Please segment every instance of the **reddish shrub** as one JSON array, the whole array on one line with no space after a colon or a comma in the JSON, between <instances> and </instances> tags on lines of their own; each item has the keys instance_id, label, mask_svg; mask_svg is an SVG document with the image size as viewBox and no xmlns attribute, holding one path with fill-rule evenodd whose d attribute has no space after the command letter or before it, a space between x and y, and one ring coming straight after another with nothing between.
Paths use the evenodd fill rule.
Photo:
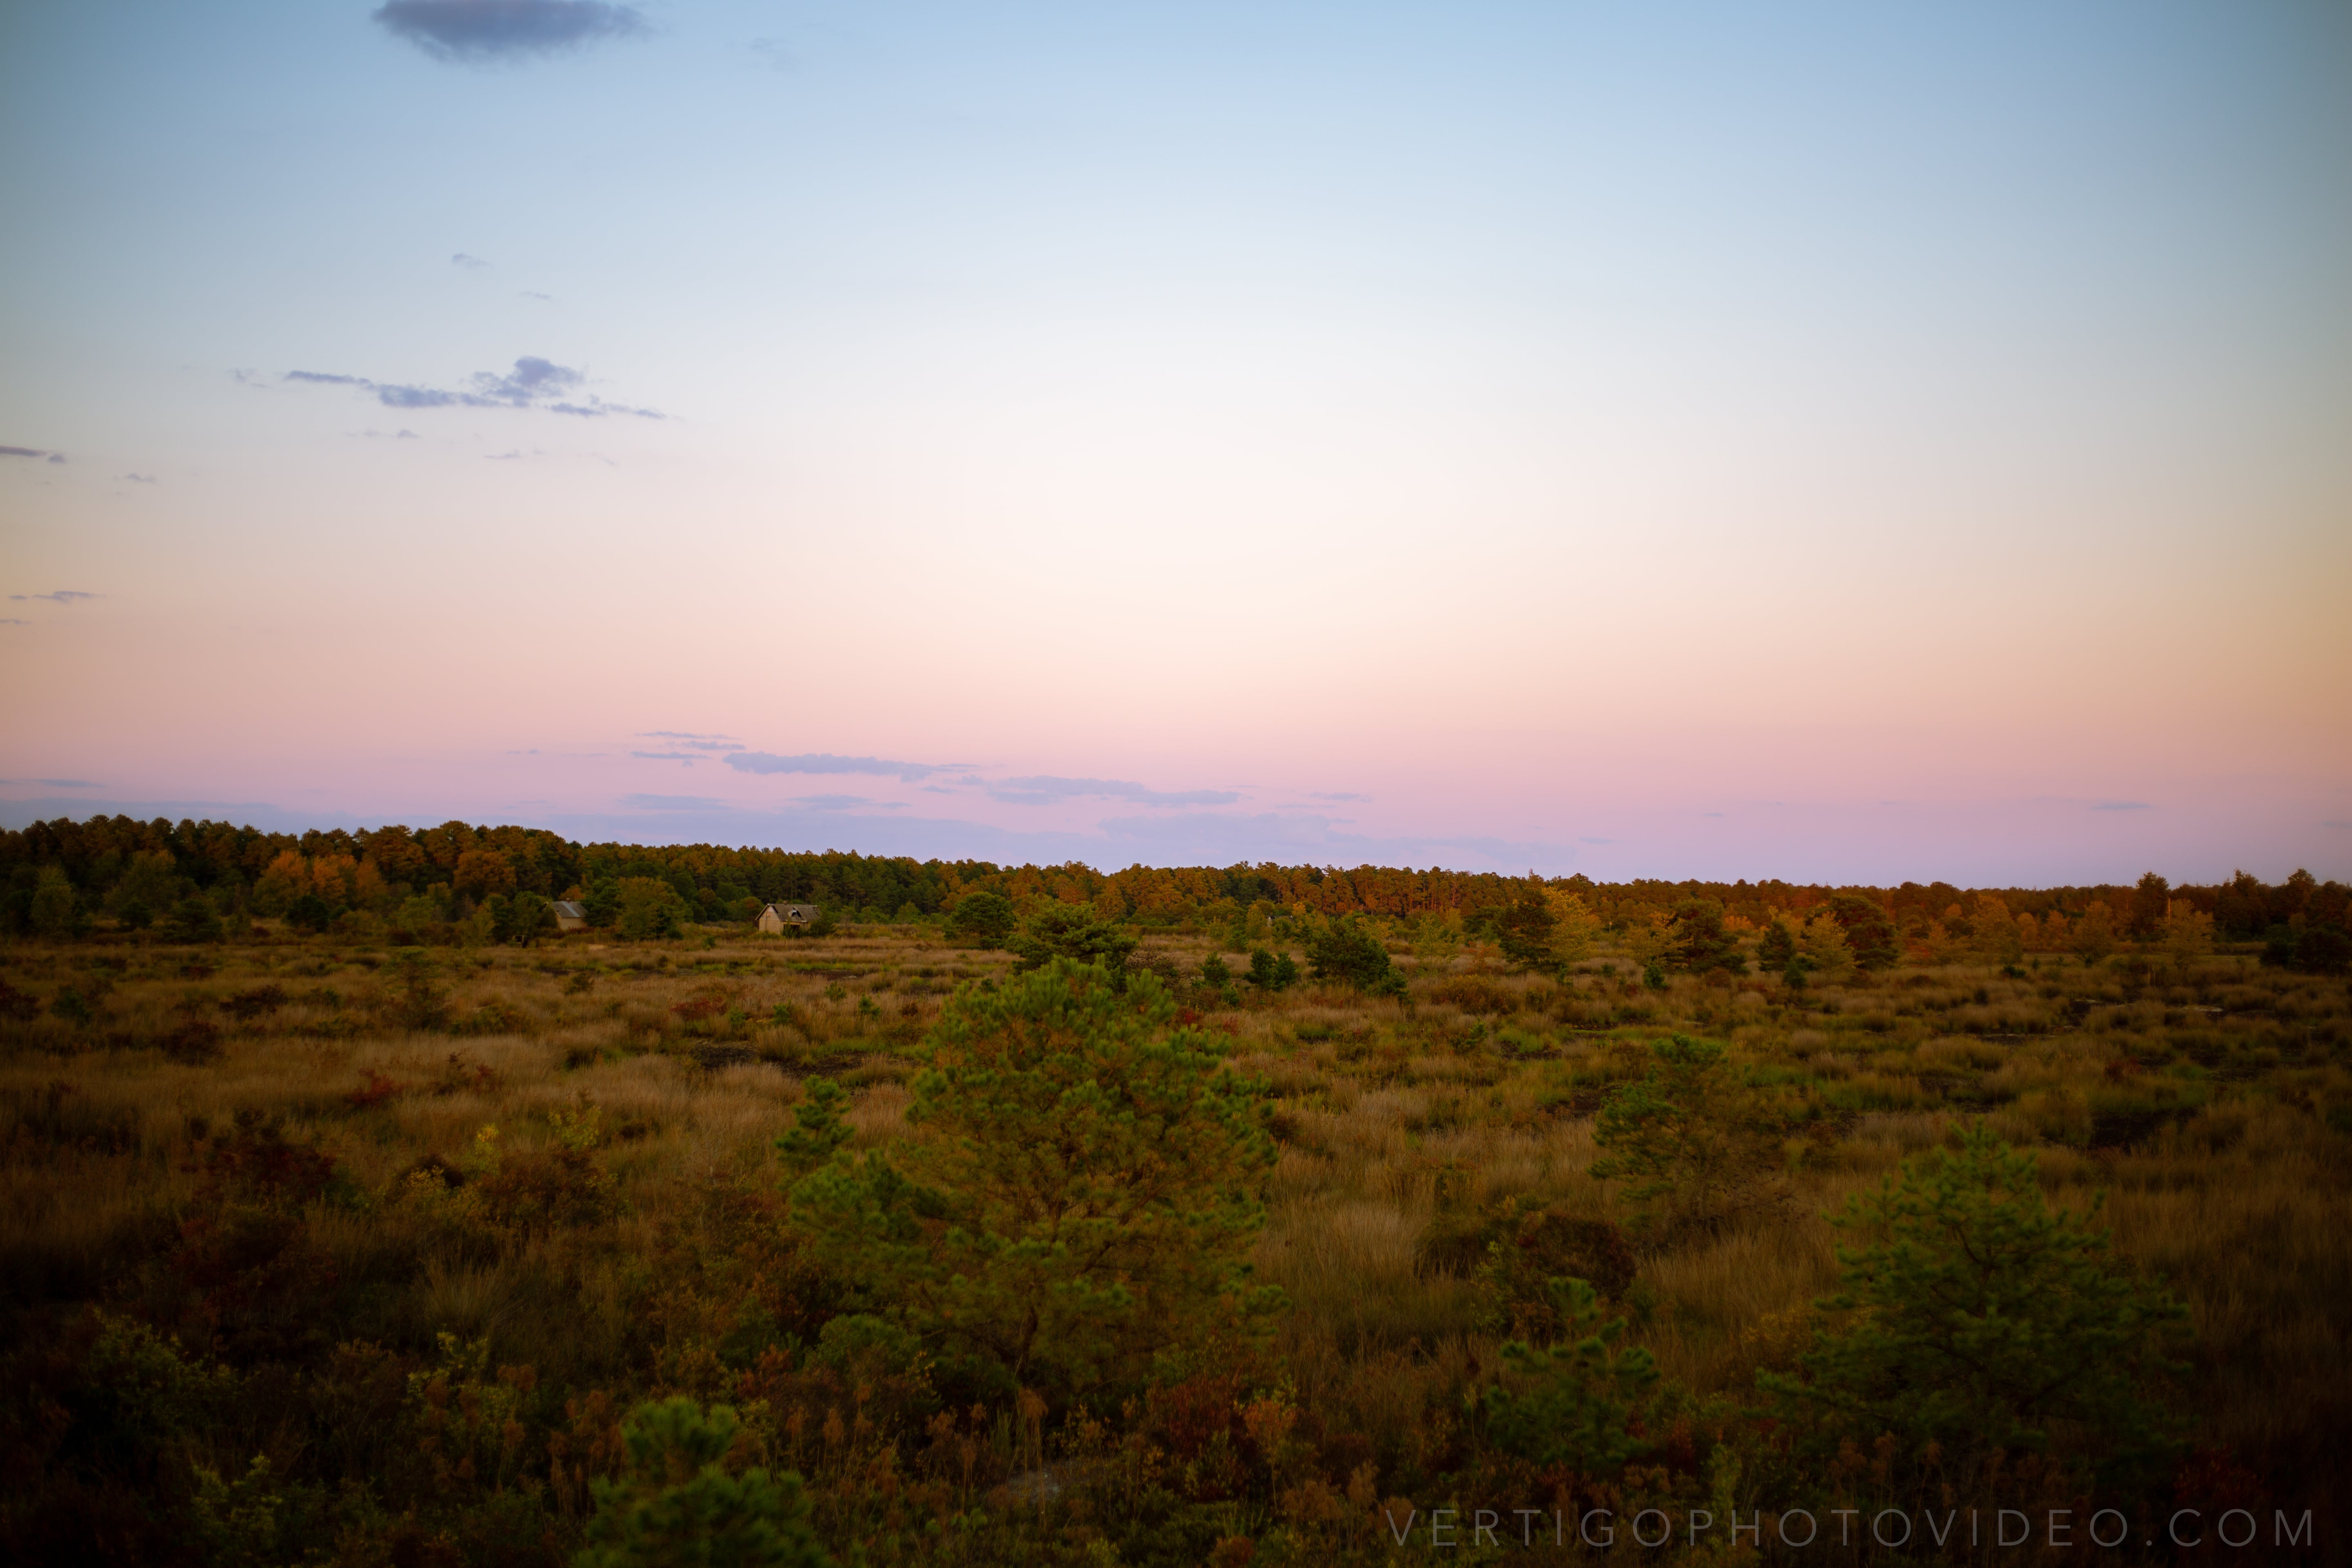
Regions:
<instances>
[{"instance_id":1,"label":"reddish shrub","mask_svg":"<svg viewBox=\"0 0 2352 1568\"><path fill-rule=\"evenodd\" d=\"M215 1059L223 1055L218 1026L207 1019L189 1019L155 1039L155 1044L170 1059L185 1064L195 1064Z\"/></svg>"},{"instance_id":2,"label":"reddish shrub","mask_svg":"<svg viewBox=\"0 0 2352 1568\"><path fill-rule=\"evenodd\" d=\"M368 1110L382 1104L403 1091L405 1086L387 1077L378 1070L372 1068L366 1072L365 1080L360 1088L350 1092L344 1099L356 1110Z\"/></svg>"},{"instance_id":3,"label":"reddish shrub","mask_svg":"<svg viewBox=\"0 0 2352 1568\"><path fill-rule=\"evenodd\" d=\"M211 1203L230 1199L299 1205L321 1195L336 1175L336 1160L310 1145L288 1142L278 1121L263 1119L257 1110L238 1110L231 1132L205 1142L192 1153L184 1168L202 1178L200 1195Z\"/></svg>"},{"instance_id":4,"label":"reddish shrub","mask_svg":"<svg viewBox=\"0 0 2352 1568\"><path fill-rule=\"evenodd\" d=\"M287 1005L288 995L282 987L275 984L268 984L236 993L219 1003L220 1009L239 1022L248 1022L273 1013Z\"/></svg>"},{"instance_id":5,"label":"reddish shrub","mask_svg":"<svg viewBox=\"0 0 2352 1568\"><path fill-rule=\"evenodd\" d=\"M38 1016L39 1004L37 998L10 985L5 979L0 979L0 1018L12 1022L29 1022Z\"/></svg>"},{"instance_id":6,"label":"reddish shrub","mask_svg":"<svg viewBox=\"0 0 2352 1568\"><path fill-rule=\"evenodd\" d=\"M1244 1379L1238 1373L1231 1373L1202 1377L1150 1392L1149 1402L1150 1418L1163 1445L1180 1459L1196 1458L1213 1436L1223 1432L1236 1447L1247 1437L1240 1409Z\"/></svg>"}]
</instances>

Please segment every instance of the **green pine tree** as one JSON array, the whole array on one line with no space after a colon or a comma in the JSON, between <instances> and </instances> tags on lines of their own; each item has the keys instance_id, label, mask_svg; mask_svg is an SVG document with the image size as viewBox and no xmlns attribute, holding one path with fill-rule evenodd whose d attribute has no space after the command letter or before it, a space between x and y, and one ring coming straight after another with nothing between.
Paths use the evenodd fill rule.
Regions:
<instances>
[{"instance_id":1,"label":"green pine tree","mask_svg":"<svg viewBox=\"0 0 2352 1568\"><path fill-rule=\"evenodd\" d=\"M2152 1388L2179 1369L2162 1357L2162 1342L2186 1318L2186 1310L2163 1291L2141 1282L2109 1258L2107 1234L2086 1216L2050 1208L2040 1191L2032 1154L2011 1151L1979 1122L1963 1131L1958 1147L1910 1160L1874 1191L1857 1195L1832 1223L1863 1244L1839 1249L1843 1289L1821 1305L1847 1317L1842 1328L1819 1339L1798 1378L1762 1373L1759 1383L1826 1442L1846 1437L1867 1444L1891 1433L1912 1460L1927 1458L1964 1490L1995 1457L2058 1451L2064 1460L2089 1463L2109 1479L2129 1479L2164 1455L2176 1426Z\"/></svg>"},{"instance_id":2,"label":"green pine tree","mask_svg":"<svg viewBox=\"0 0 2352 1568\"><path fill-rule=\"evenodd\" d=\"M788 1472L777 1478L758 1468L730 1476L722 1464L739 1428L734 1411L721 1405L706 1412L692 1400L683 1397L640 1405L622 1426L629 1469L618 1482L599 1479L593 1484L597 1510L573 1568L830 1568L831 1560L812 1531L799 1476Z\"/></svg>"},{"instance_id":3,"label":"green pine tree","mask_svg":"<svg viewBox=\"0 0 2352 1568\"><path fill-rule=\"evenodd\" d=\"M1503 1449L1540 1465L1565 1465L1590 1478L1615 1472L1646 1446L1629 1430L1660 1373L1648 1350L1616 1346L1625 1325L1621 1319L1601 1322L1601 1308L1594 1287L1582 1279L1558 1279L1547 1281L1560 1330L1558 1341L1540 1350L1521 1340L1507 1342L1500 1351L1509 1381L1487 1387L1480 1397L1489 1436Z\"/></svg>"},{"instance_id":4,"label":"green pine tree","mask_svg":"<svg viewBox=\"0 0 2352 1568\"><path fill-rule=\"evenodd\" d=\"M803 1096L795 1110L795 1124L774 1142L791 1175L795 1178L825 1163L852 1134L842 1114L849 1101L849 1093L832 1079L813 1076L807 1079Z\"/></svg>"},{"instance_id":5,"label":"green pine tree","mask_svg":"<svg viewBox=\"0 0 2352 1568\"><path fill-rule=\"evenodd\" d=\"M1677 1036L1651 1044L1653 1061L1644 1078L1612 1090L1596 1115L1594 1140L1603 1155L1588 1169L1595 1179L1627 1181L1624 1197L1635 1205L1634 1227L1654 1237L1679 1230L1712 1226L1729 1215L1778 1201L1780 1123L1765 1100L1748 1086L1720 1044Z\"/></svg>"},{"instance_id":6,"label":"green pine tree","mask_svg":"<svg viewBox=\"0 0 2352 1568\"><path fill-rule=\"evenodd\" d=\"M1087 906L1048 903L1031 917L1023 931L1004 943L1020 960L1018 967L1024 971L1036 970L1058 959L1101 966L1109 974L1114 989L1124 987L1126 961L1139 941L1116 924L1100 919Z\"/></svg>"},{"instance_id":7,"label":"green pine tree","mask_svg":"<svg viewBox=\"0 0 2352 1568\"><path fill-rule=\"evenodd\" d=\"M1039 1387L1066 1397L1138 1380L1155 1353L1257 1319L1279 1299L1248 1288L1246 1256L1264 1221L1260 1187L1274 1161L1260 1084L1236 1077L1202 1037L1171 1028L1176 1005L1156 976L1137 974L1122 994L1101 968L1058 959L992 992L968 986L951 1000L928 1043L929 1067L912 1083L911 1137L858 1159L843 1151L793 1187L793 1214L820 1265L864 1291L863 1307L914 1331L945 1367L962 1367L986 1383Z\"/></svg>"}]
</instances>

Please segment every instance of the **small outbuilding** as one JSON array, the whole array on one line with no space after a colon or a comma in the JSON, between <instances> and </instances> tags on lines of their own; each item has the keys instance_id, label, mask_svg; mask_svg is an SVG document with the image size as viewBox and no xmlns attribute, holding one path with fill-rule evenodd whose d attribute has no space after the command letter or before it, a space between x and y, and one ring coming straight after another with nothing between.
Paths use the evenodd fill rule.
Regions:
<instances>
[{"instance_id":1,"label":"small outbuilding","mask_svg":"<svg viewBox=\"0 0 2352 1568\"><path fill-rule=\"evenodd\" d=\"M756 923L760 931L770 933L780 933L788 926L807 926L816 919L818 910L813 905L792 903L770 903L764 908Z\"/></svg>"},{"instance_id":2,"label":"small outbuilding","mask_svg":"<svg viewBox=\"0 0 2352 1568\"><path fill-rule=\"evenodd\" d=\"M584 906L581 902L567 900L553 900L552 910L560 931L568 932L587 930L590 922Z\"/></svg>"}]
</instances>

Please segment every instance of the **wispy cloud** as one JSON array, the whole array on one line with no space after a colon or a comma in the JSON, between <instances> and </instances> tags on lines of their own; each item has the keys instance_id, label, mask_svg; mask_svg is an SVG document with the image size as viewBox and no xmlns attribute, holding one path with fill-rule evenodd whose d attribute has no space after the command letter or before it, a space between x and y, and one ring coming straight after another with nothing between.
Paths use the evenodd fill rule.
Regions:
<instances>
[{"instance_id":1,"label":"wispy cloud","mask_svg":"<svg viewBox=\"0 0 2352 1568\"><path fill-rule=\"evenodd\" d=\"M1132 781L1033 775L987 781L964 763L930 763L828 753L785 755L746 750L730 750L722 759L730 768L754 774L862 775L896 778L903 783L921 784L930 793L950 793L949 784L981 789L997 802L1027 805L1047 805L1081 798L1108 799L1157 807L1223 805L1244 798L1233 790L1160 791Z\"/></svg>"},{"instance_id":2,"label":"wispy cloud","mask_svg":"<svg viewBox=\"0 0 2352 1568\"><path fill-rule=\"evenodd\" d=\"M2152 809L2150 803L2133 801L2102 801L2093 803L2089 809L2105 812L2137 811Z\"/></svg>"},{"instance_id":3,"label":"wispy cloud","mask_svg":"<svg viewBox=\"0 0 2352 1568\"><path fill-rule=\"evenodd\" d=\"M1012 804L1051 805L1079 797L1112 798L1152 806L1189 806L1229 805L1242 798L1236 792L1215 790L1161 792L1133 782L1035 775L1002 780L986 786L991 798Z\"/></svg>"},{"instance_id":4,"label":"wispy cloud","mask_svg":"<svg viewBox=\"0 0 2352 1568\"><path fill-rule=\"evenodd\" d=\"M877 800L862 796L841 795L817 795L806 796L793 797L790 803L812 810L832 812L845 811L859 808L875 808L886 810L905 810L905 803Z\"/></svg>"},{"instance_id":5,"label":"wispy cloud","mask_svg":"<svg viewBox=\"0 0 2352 1568\"><path fill-rule=\"evenodd\" d=\"M468 62L511 59L565 51L601 39L635 36L650 30L634 7L594 0L389 0L372 15L378 24L439 60Z\"/></svg>"},{"instance_id":6,"label":"wispy cloud","mask_svg":"<svg viewBox=\"0 0 2352 1568\"><path fill-rule=\"evenodd\" d=\"M1346 792L1309 792L1308 798L1328 802L1370 802L1372 798L1366 795Z\"/></svg>"},{"instance_id":7,"label":"wispy cloud","mask_svg":"<svg viewBox=\"0 0 2352 1568\"><path fill-rule=\"evenodd\" d=\"M635 810L677 811L719 811L727 809L727 803L711 797L645 794L632 794L621 797L620 804L625 808Z\"/></svg>"},{"instance_id":8,"label":"wispy cloud","mask_svg":"<svg viewBox=\"0 0 2352 1568\"><path fill-rule=\"evenodd\" d=\"M127 472L120 477L128 481L151 485L157 483L157 479L151 475L143 475L134 472Z\"/></svg>"},{"instance_id":9,"label":"wispy cloud","mask_svg":"<svg viewBox=\"0 0 2352 1568\"><path fill-rule=\"evenodd\" d=\"M823 753L786 756L757 752L743 751L728 753L723 760L731 768L756 774L855 774L895 777L905 783L917 783L962 764L925 764L866 757L854 757Z\"/></svg>"},{"instance_id":10,"label":"wispy cloud","mask_svg":"<svg viewBox=\"0 0 2352 1568\"><path fill-rule=\"evenodd\" d=\"M539 356L522 356L507 373L478 372L463 387L452 389L405 384L390 384L358 375L302 370L287 371L280 379L289 382L355 387L371 393L384 406L406 409L449 407L542 409L553 413L593 418L619 416L658 420L667 417L656 410L605 401L591 393L582 402L573 396L585 382L583 373Z\"/></svg>"},{"instance_id":11,"label":"wispy cloud","mask_svg":"<svg viewBox=\"0 0 2352 1568\"><path fill-rule=\"evenodd\" d=\"M10 595L11 601L23 602L33 600L47 601L68 605L80 601L91 600L101 595L89 592L62 589L46 593L28 595Z\"/></svg>"},{"instance_id":12,"label":"wispy cloud","mask_svg":"<svg viewBox=\"0 0 2352 1568\"><path fill-rule=\"evenodd\" d=\"M45 449L0 444L0 457L14 457L42 459L51 463L62 464L67 460L61 453Z\"/></svg>"},{"instance_id":13,"label":"wispy cloud","mask_svg":"<svg viewBox=\"0 0 2352 1568\"><path fill-rule=\"evenodd\" d=\"M450 260L452 264L467 269L480 269L490 266L487 261L466 253L461 252L451 255Z\"/></svg>"},{"instance_id":14,"label":"wispy cloud","mask_svg":"<svg viewBox=\"0 0 2352 1568\"><path fill-rule=\"evenodd\" d=\"M674 761L690 764L700 760L706 760L688 752L671 751L657 752L654 751L634 750L628 754L635 759Z\"/></svg>"},{"instance_id":15,"label":"wispy cloud","mask_svg":"<svg viewBox=\"0 0 2352 1568\"><path fill-rule=\"evenodd\" d=\"M580 384L583 378L578 371L556 364L541 357L525 356L515 361L513 370L503 375L488 372L478 373L472 379L477 397L514 406L523 406L541 396L562 393Z\"/></svg>"},{"instance_id":16,"label":"wispy cloud","mask_svg":"<svg viewBox=\"0 0 2352 1568\"><path fill-rule=\"evenodd\" d=\"M725 735L679 731L656 731L637 732L638 739L670 742L698 752L721 753L744 750L743 743ZM631 754L673 760L692 761L696 758L674 751L659 752L638 752Z\"/></svg>"}]
</instances>

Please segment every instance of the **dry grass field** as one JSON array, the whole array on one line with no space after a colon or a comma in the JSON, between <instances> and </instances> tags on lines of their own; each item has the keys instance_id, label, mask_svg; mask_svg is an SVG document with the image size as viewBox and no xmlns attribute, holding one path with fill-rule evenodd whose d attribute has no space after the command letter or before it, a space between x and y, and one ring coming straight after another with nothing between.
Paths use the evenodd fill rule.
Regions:
<instances>
[{"instance_id":1,"label":"dry grass field","mask_svg":"<svg viewBox=\"0 0 2352 1568\"><path fill-rule=\"evenodd\" d=\"M740 1456L809 1476L819 1533L845 1561L1307 1562L1394 1558L1379 1504L1474 1508L1496 1487L1465 1402L1498 1376L1499 1322L1475 1269L1496 1214L1543 1213L1617 1224L1637 1264L1615 1307L1675 1393L1653 1454L1609 1495L1673 1507L1781 1508L1775 1486L1866 1495L1868 1454L1841 1479L1774 1474L1755 1375L1793 1367L1839 1272L1829 1214L1975 1117L2035 1156L2046 1196L2078 1210L2102 1194L2116 1257L2188 1306L2174 1403L2187 1427L2161 1499L2313 1510L2318 1555L2340 1560L2352 1526L2340 1470L2352 1420L2352 998L2344 981L2259 968L2253 956L1906 967L1829 984L1675 974L1659 990L1607 944L1562 977L1511 973L1482 946L1418 963L1399 932L1402 997L1305 982L1276 994L1202 981L1208 938L1153 933L1138 951L1233 1067L1265 1084L1278 1147L1255 1265L1289 1300L1270 1342L1203 1361L1190 1382L1118 1409L942 1405L919 1374L815 1351L834 1288L795 1249L774 1141L818 1076L845 1086L856 1148L901 1138L922 1037L954 989L1003 976L1012 961L913 924L794 941L718 931L633 944L587 933L532 946L410 951L279 934L220 948L130 940L0 949L14 1017L0 1026L0 1286L9 1323L1 1549L17 1561L561 1563L577 1543L593 1479L619 1464L614 1421L635 1401L678 1394L738 1409ZM1786 1113L1757 1200L1706 1226L1643 1232L1620 1183L1596 1180L1595 1109L1674 1032L1711 1040ZM1510 1539L1459 1554L1535 1561L1580 1553Z\"/></svg>"}]
</instances>

